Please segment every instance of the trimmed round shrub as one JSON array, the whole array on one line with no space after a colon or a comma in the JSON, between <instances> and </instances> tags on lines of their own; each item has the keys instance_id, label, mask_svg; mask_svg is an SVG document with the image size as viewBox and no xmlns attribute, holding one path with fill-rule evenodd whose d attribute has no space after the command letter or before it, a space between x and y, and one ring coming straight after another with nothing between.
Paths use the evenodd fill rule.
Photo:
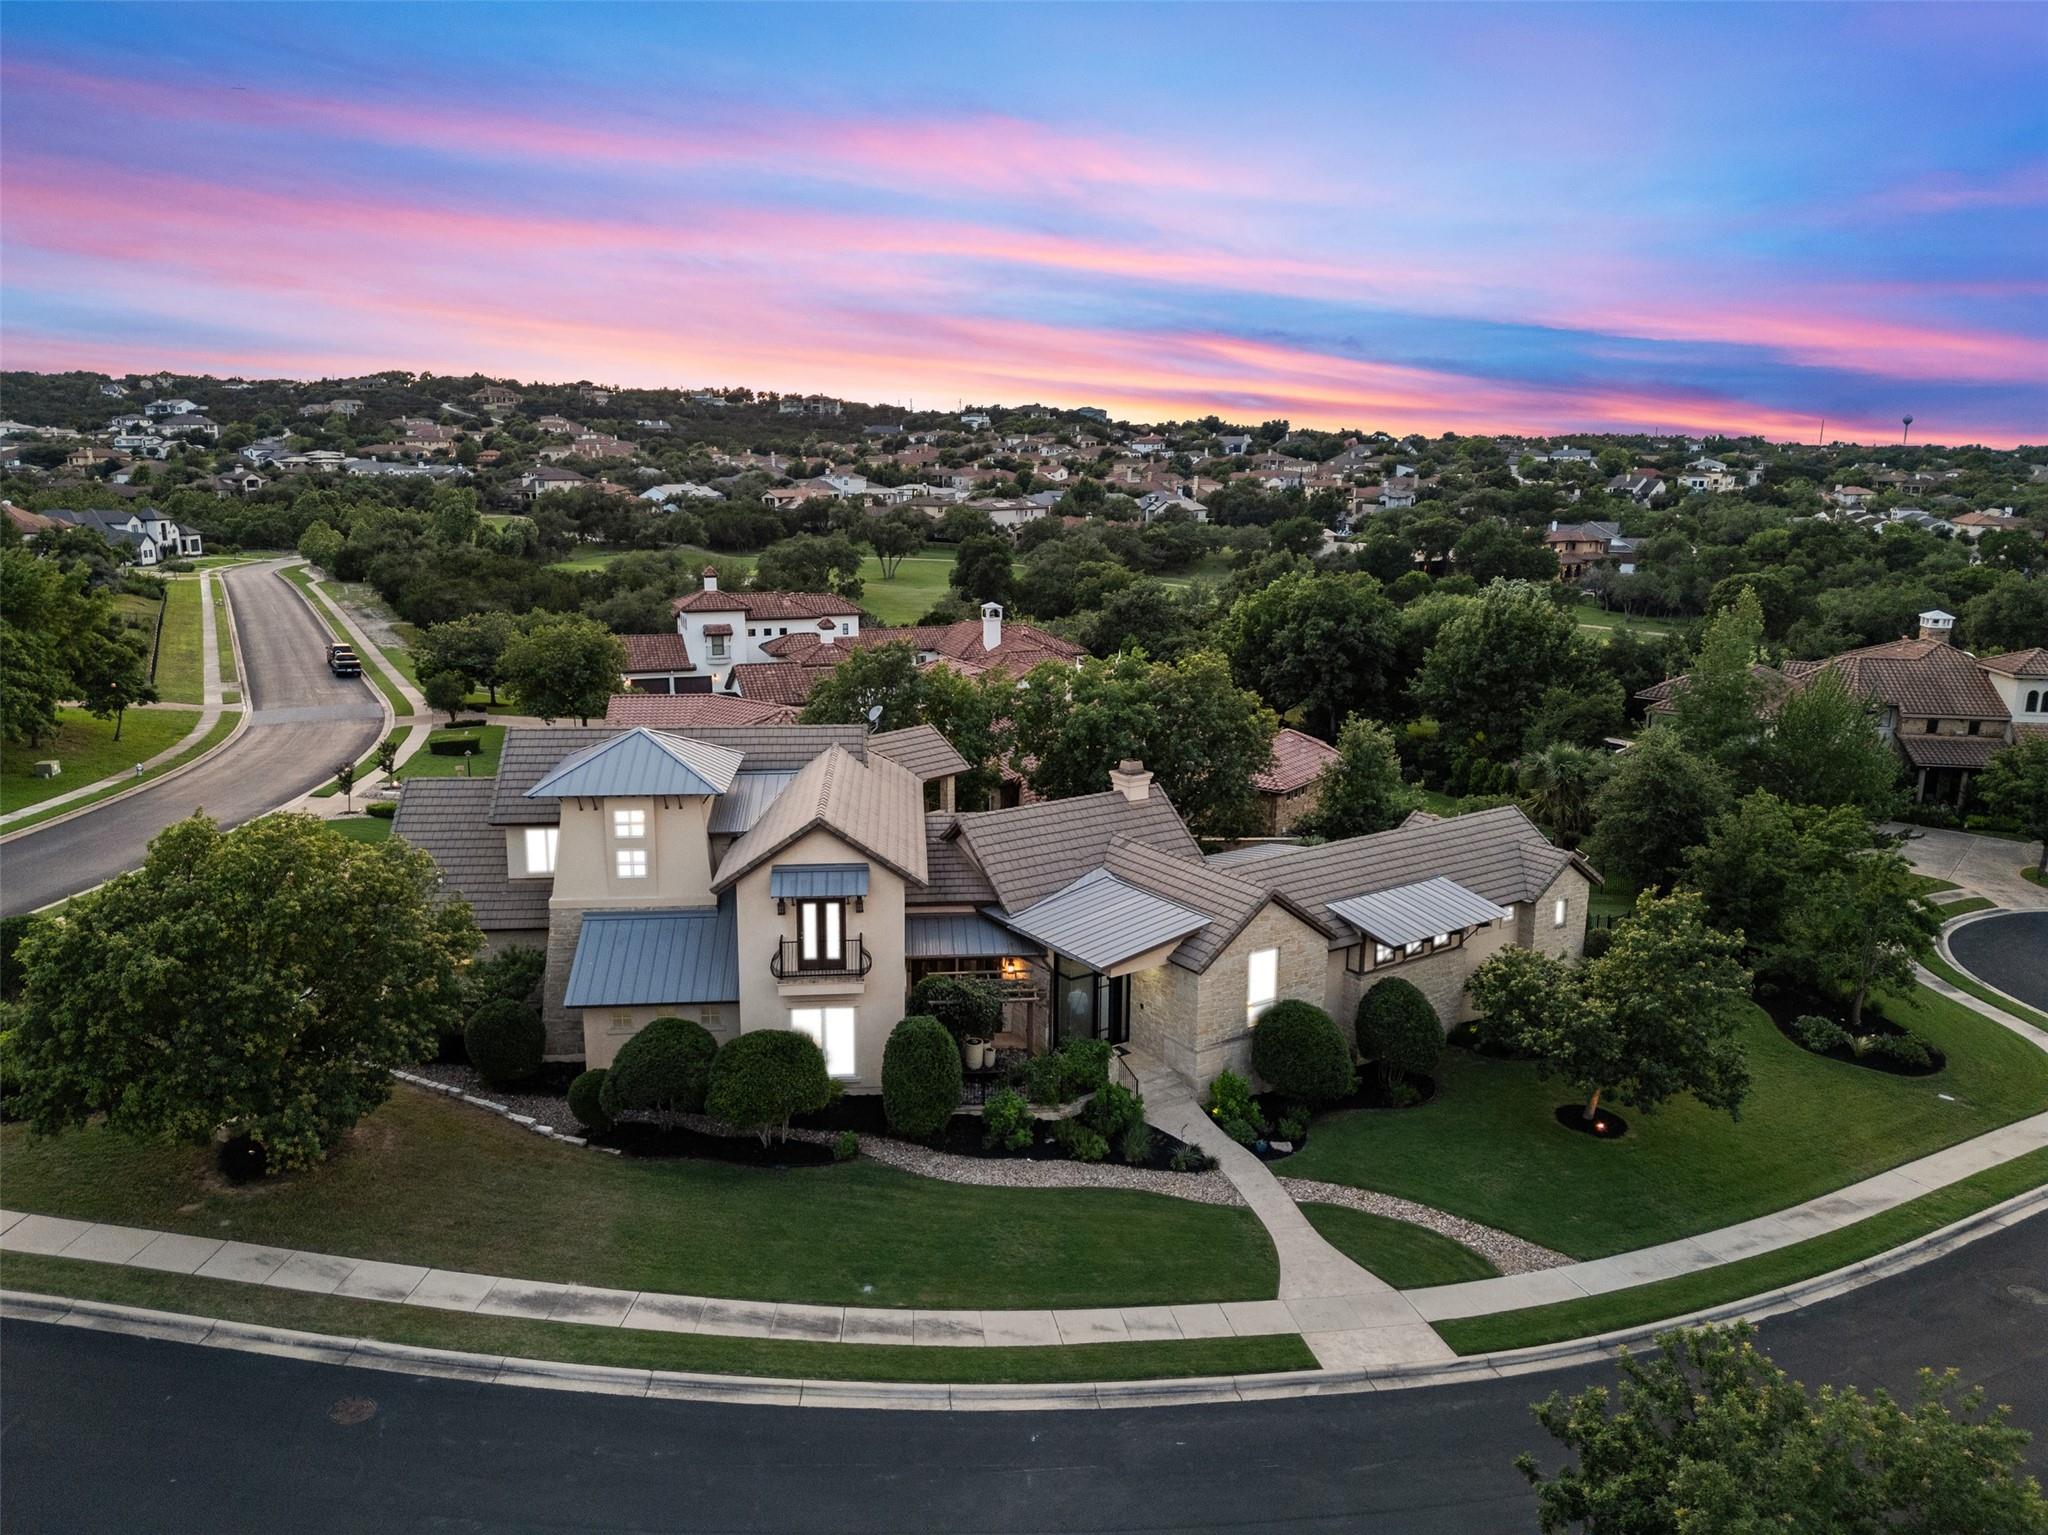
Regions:
<instances>
[{"instance_id":1,"label":"trimmed round shrub","mask_svg":"<svg viewBox=\"0 0 2048 1535\"><path fill-rule=\"evenodd\" d=\"M1587 932L1583 941L1582 957L1589 961L1604 956L1612 946L1614 932L1609 928L1600 928Z\"/></svg>"},{"instance_id":2,"label":"trimmed round shrub","mask_svg":"<svg viewBox=\"0 0 2048 1535\"><path fill-rule=\"evenodd\" d=\"M705 1108L708 1114L733 1128L756 1133L764 1146L786 1133L789 1120L796 1114L821 1110L833 1099L833 1088L821 1049L808 1035L791 1030L765 1029L741 1034L720 1047L712 1064Z\"/></svg>"},{"instance_id":3,"label":"trimmed round shrub","mask_svg":"<svg viewBox=\"0 0 2048 1535\"><path fill-rule=\"evenodd\" d=\"M934 1017L956 1039L991 1039L1001 1029L1001 995L992 982L969 976L940 976L927 976L913 988L909 1000L909 1014Z\"/></svg>"},{"instance_id":4,"label":"trimmed round shrub","mask_svg":"<svg viewBox=\"0 0 2048 1535\"><path fill-rule=\"evenodd\" d=\"M613 1121L602 1105L603 1092L609 1072L603 1068L584 1071L571 1081L567 1094L567 1103L573 1117L587 1130L594 1133L603 1133L613 1127Z\"/></svg>"},{"instance_id":5,"label":"trimmed round shrub","mask_svg":"<svg viewBox=\"0 0 2048 1535\"><path fill-rule=\"evenodd\" d=\"M539 1012L523 1003L501 998L482 1003L471 1015L462 1035L469 1061L491 1086L511 1086L532 1077L539 1071L545 1053L545 1034Z\"/></svg>"},{"instance_id":6,"label":"trimmed round shrub","mask_svg":"<svg viewBox=\"0 0 2048 1535\"><path fill-rule=\"evenodd\" d=\"M1360 1053L1376 1063L1382 1079L1390 1088L1402 1082L1406 1075L1433 1075L1439 1064L1446 1034L1434 1009L1416 985L1394 976L1375 983L1360 1000L1356 1017L1356 1037Z\"/></svg>"},{"instance_id":7,"label":"trimmed round shrub","mask_svg":"<svg viewBox=\"0 0 2048 1535\"><path fill-rule=\"evenodd\" d=\"M1333 1102L1351 1095L1357 1086L1349 1045L1333 1019L1322 1009L1300 1000L1279 1001L1260 1015L1253 1033L1253 1068L1275 1093L1313 1104Z\"/></svg>"},{"instance_id":8,"label":"trimmed round shrub","mask_svg":"<svg viewBox=\"0 0 2048 1535\"><path fill-rule=\"evenodd\" d=\"M600 1108L612 1121L629 1111L646 1111L668 1115L704 1112L712 1063L720 1047L705 1026L693 1020L671 1016L654 1019L621 1045L604 1080Z\"/></svg>"},{"instance_id":9,"label":"trimmed round shrub","mask_svg":"<svg viewBox=\"0 0 2048 1535\"><path fill-rule=\"evenodd\" d=\"M928 1015L907 1016L894 1027L885 1047L882 1070L883 1107L890 1126L899 1134L914 1139L928 1138L943 1129L959 1106L963 1095L963 1068L960 1050L954 1038L937 1019Z\"/></svg>"}]
</instances>

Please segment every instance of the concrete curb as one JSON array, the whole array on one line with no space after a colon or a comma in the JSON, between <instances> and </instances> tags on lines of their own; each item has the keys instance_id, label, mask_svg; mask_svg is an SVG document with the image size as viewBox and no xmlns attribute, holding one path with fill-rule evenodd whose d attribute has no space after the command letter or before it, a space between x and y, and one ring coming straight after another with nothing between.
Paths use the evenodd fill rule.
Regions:
<instances>
[{"instance_id":1,"label":"concrete curb","mask_svg":"<svg viewBox=\"0 0 2048 1535\"><path fill-rule=\"evenodd\" d=\"M1937 938L1937 953L1944 962L1982 988L2013 1006L2035 1012L2043 1010L1994 986L1963 964L1952 952L1949 941L1954 932L1977 921L2019 914L2019 909L1995 906L1948 919L1942 925ZM1916 964L1916 975L1924 984L1937 985L1947 994L1961 990L1942 978ZM2038 1032L2040 1027L2014 1015L2008 1020L2023 1029ZM1961 993L1966 1004L1983 1001Z\"/></svg>"},{"instance_id":2,"label":"concrete curb","mask_svg":"<svg viewBox=\"0 0 2048 1535\"><path fill-rule=\"evenodd\" d=\"M1804 1308L1935 1260L2048 1209L2048 1186L2019 1195L1872 1258L1755 1297L1592 1338L1429 1364L1381 1369L1040 1385L949 1385L745 1377L560 1363L329 1336L125 1306L0 1290L0 1319L63 1326L408 1374L531 1388L664 1399L783 1406L940 1411L1120 1409L1299 1398L1374 1390L1413 1389L1480 1379L1500 1379L1604 1362L1622 1346L1640 1343L1671 1327L1744 1319L1757 1320Z\"/></svg>"},{"instance_id":3,"label":"concrete curb","mask_svg":"<svg viewBox=\"0 0 2048 1535\"><path fill-rule=\"evenodd\" d=\"M513 1112L508 1106L464 1092L460 1088L396 1068L391 1068L391 1075L396 1079L418 1088L436 1093L473 1107L495 1114L559 1144L584 1148L615 1156L623 1155L618 1148L593 1146L584 1138L563 1134L526 1116Z\"/></svg>"}]
</instances>

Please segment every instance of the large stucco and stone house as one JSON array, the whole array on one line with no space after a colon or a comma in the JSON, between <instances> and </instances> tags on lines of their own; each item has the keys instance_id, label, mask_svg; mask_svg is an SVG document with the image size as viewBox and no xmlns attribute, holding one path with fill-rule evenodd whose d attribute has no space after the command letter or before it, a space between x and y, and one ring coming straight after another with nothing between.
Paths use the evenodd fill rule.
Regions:
<instances>
[{"instance_id":1,"label":"large stucco and stone house","mask_svg":"<svg viewBox=\"0 0 2048 1535\"><path fill-rule=\"evenodd\" d=\"M451 892L469 899L493 949L521 943L545 949L544 1012L549 1056L600 1066L655 1016L693 1016L721 1039L756 1028L798 1028L818 1038L833 1074L854 1091L879 1088L883 1047L916 981L929 974L982 974L1003 991L1005 1042L1038 1052L1077 1037L1101 1038L1162 1062L1199 1087L1225 1068L1247 1070L1259 1013L1280 999L1312 1000L1348 1023L1364 988L1385 974L1413 979L1449 1025L1468 1013L1464 987L1474 964L1506 943L1576 954L1584 932L1589 872L1511 807L1440 821L1418 814L1396 831L1312 847L1262 846L1206 857L1149 771L1125 762L1101 793L970 814L952 811L951 780L969 766L931 727L869 735L857 726L697 726L682 730L610 727L509 730L496 779L411 779L404 786L394 831L436 858Z\"/></svg>"}]
</instances>

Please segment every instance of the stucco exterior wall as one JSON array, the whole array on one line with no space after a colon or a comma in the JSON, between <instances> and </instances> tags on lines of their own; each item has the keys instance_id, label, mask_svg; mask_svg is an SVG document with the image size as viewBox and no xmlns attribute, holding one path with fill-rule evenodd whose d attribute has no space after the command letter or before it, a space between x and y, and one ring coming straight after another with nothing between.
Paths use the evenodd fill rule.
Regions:
<instances>
[{"instance_id":1,"label":"stucco exterior wall","mask_svg":"<svg viewBox=\"0 0 2048 1535\"><path fill-rule=\"evenodd\" d=\"M904 884L900 876L824 830L814 830L741 879L735 887L740 994L739 1025L741 1029L788 1028L790 1010L802 1007L853 1007L856 1011L856 1072L844 1081L851 1091L880 1088L882 1054L888 1035L904 1014L906 992ZM770 962L780 939L798 937L798 914L795 902L780 916L768 891L774 864L862 863L869 869L869 889L862 912L847 908L844 931L865 941L873 963L866 978L808 982L786 986L771 973Z\"/></svg>"},{"instance_id":2,"label":"stucco exterior wall","mask_svg":"<svg viewBox=\"0 0 2048 1535\"><path fill-rule=\"evenodd\" d=\"M621 1045L656 1018L678 1016L693 1019L703 1024L720 1044L738 1034L738 1006L707 1004L584 1009L580 1012L584 1060L589 1069L611 1066Z\"/></svg>"},{"instance_id":3,"label":"stucco exterior wall","mask_svg":"<svg viewBox=\"0 0 2048 1535\"><path fill-rule=\"evenodd\" d=\"M713 904L707 825L713 800L706 795L662 800L644 797L609 798L597 801L563 801L551 904L586 909L626 907L693 907ZM647 851L648 874L642 878L621 878L616 871L615 852L628 847ZM613 811L638 810L645 814L646 837L621 839L614 831Z\"/></svg>"}]
</instances>

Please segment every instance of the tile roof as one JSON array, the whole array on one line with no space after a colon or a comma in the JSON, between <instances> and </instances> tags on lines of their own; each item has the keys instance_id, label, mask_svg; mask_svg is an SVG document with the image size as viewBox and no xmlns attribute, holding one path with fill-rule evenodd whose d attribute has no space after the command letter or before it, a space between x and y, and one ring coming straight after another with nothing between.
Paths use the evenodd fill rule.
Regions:
<instances>
[{"instance_id":1,"label":"tile roof","mask_svg":"<svg viewBox=\"0 0 2048 1535\"><path fill-rule=\"evenodd\" d=\"M1211 919L1142 887L1125 882L1105 868L1095 868L1069 884L1003 919L1009 927L1057 952L1098 970L1107 970L1206 927Z\"/></svg>"},{"instance_id":2,"label":"tile roof","mask_svg":"<svg viewBox=\"0 0 2048 1535\"><path fill-rule=\"evenodd\" d=\"M1334 944L1354 942L1354 929L1328 909L1331 902L1408 885L1441 875L1499 905L1536 900L1568 865L1583 861L1550 843L1517 806L1507 806L1434 821L1413 820L1392 831L1312 846L1267 845L1213 856L1207 862L1287 898L1314 921Z\"/></svg>"},{"instance_id":3,"label":"tile roof","mask_svg":"<svg viewBox=\"0 0 2048 1535\"><path fill-rule=\"evenodd\" d=\"M799 706L806 702L811 692L826 673L826 668L807 666L787 661L739 663L731 668L731 681L742 697L789 706Z\"/></svg>"},{"instance_id":4,"label":"tile roof","mask_svg":"<svg viewBox=\"0 0 2048 1535\"><path fill-rule=\"evenodd\" d=\"M480 928L487 930L547 928L551 878L508 880L506 832L487 820L494 780L425 777L402 780L401 795L391 834L428 853L441 869L447 888L469 900Z\"/></svg>"},{"instance_id":5,"label":"tile roof","mask_svg":"<svg viewBox=\"0 0 2048 1535\"><path fill-rule=\"evenodd\" d=\"M1301 731L1288 727L1276 732L1269 766L1253 776L1253 785L1259 793L1278 795L1293 793L1316 781L1330 765L1339 760L1340 754L1335 747Z\"/></svg>"},{"instance_id":6,"label":"tile roof","mask_svg":"<svg viewBox=\"0 0 2048 1535\"><path fill-rule=\"evenodd\" d=\"M1852 691L1898 709L1901 714L1914 717L2009 719L2007 707L1984 678L1974 657L1942 640L1901 639L1844 653L1824 662Z\"/></svg>"},{"instance_id":7,"label":"tile roof","mask_svg":"<svg viewBox=\"0 0 2048 1535\"><path fill-rule=\"evenodd\" d=\"M970 856L962 840L952 835L958 819L954 813L934 812L925 816L927 883L924 890L909 893L914 904L993 904L997 901L994 887Z\"/></svg>"},{"instance_id":8,"label":"tile roof","mask_svg":"<svg viewBox=\"0 0 2048 1535\"><path fill-rule=\"evenodd\" d=\"M823 829L920 885L927 878L921 784L908 770L881 756L865 764L842 748L832 746L811 760L767 809L759 821L726 851L712 885L720 891L813 829Z\"/></svg>"},{"instance_id":9,"label":"tile roof","mask_svg":"<svg viewBox=\"0 0 2048 1535\"><path fill-rule=\"evenodd\" d=\"M1761 663L1752 663L1750 671L1765 709L1773 713L1802 678L1792 670L1799 665L1795 662L1783 672ZM1637 692L1634 697L1651 705L1647 712L1654 715L1665 715L1675 712L1677 698L1690 684L1690 674L1680 674L1663 680Z\"/></svg>"},{"instance_id":10,"label":"tile roof","mask_svg":"<svg viewBox=\"0 0 2048 1535\"><path fill-rule=\"evenodd\" d=\"M1111 841L1103 865L1121 879L1192 908L1211 919L1209 925L1191 935L1169 956L1172 962L1199 973L1206 968L1239 932L1276 896L1272 891L1227 869L1196 858L1165 852L1154 846L1122 836ZM1314 920L1285 897L1278 897L1306 921Z\"/></svg>"},{"instance_id":11,"label":"tile roof","mask_svg":"<svg viewBox=\"0 0 2048 1535\"><path fill-rule=\"evenodd\" d=\"M893 731L872 733L868 741L868 752L885 756L909 770L923 782L969 772L969 763L936 727L926 724Z\"/></svg>"},{"instance_id":12,"label":"tile roof","mask_svg":"<svg viewBox=\"0 0 2048 1535\"><path fill-rule=\"evenodd\" d=\"M2014 677L2035 678L2048 677L2048 648L2037 646L2031 648L1990 657L1979 657L1977 663L1981 668Z\"/></svg>"},{"instance_id":13,"label":"tile roof","mask_svg":"<svg viewBox=\"0 0 2048 1535\"><path fill-rule=\"evenodd\" d=\"M476 781L495 785L489 818L494 825L556 823L559 809L553 801L525 799L525 791L546 777L564 759L579 750L623 733L619 727L508 727L496 779ZM836 745L864 757L866 734L860 726L769 726L697 727L688 732L691 740L734 749L744 754L741 772L797 772L822 751Z\"/></svg>"},{"instance_id":14,"label":"tile roof","mask_svg":"<svg viewBox=\"0 0 2048 1535\"><path fill-rule=\"evenodd\" d=\"M674 612L717 613L741 612L756 620L779 620L826 617L859 617L862 609L847 599L831 594L773 591L698 591L676 599L672 606Z\"/></svg>"},{"instance_id":15,"label":"tile roof","mask_svg":"<svg viewBox=\"0 0 2048 1535\"><path fill-rule=\"evenodd\" d=\"M739 994L735 902L728 891L714 907L654 910L592 911L585 913L566 986L565 1007L660 1005L738 1002Z\"/></svg>"},{"instance_id":16,"label":"tile roof","mask_svg":"<svg viewBox=\"0 0 2048 1535\"><path fill-rule=\"evenodd\" d=\"M631 692L612 696L607 708L606 724L624 726L647 726L663 729L687 731L700 725L727 726L795 724L798 712L790 706L714 693L666 694Z\"/></svg>"},{"instance_id":17,"label":"tile roof","mask_svg":"<svg viewBox=\"0 0 2048 1535\"><path fill-rule=\"evenodd\" d=\"M1102 863L1112 840L1122 836L1186 859L1200 858L1200 849L1164 792L1155 784L1144 801L1133 803L1118 791L1047 801L999 810L958 815L959 834L1006 908L1017 910L1065 886Z\"/></svg>"},{"instance_id":18,"label":"tile roof","mask_svg":"<svg viewBox=\"0 0 2048 1535\"><path fill-rule=\"evenodd\" d=\"M738 750L636 726L571 754L523 795L532 799L622 796L717 796L730 786L745 756Z\"/></svg>"},{"instance_id":19,"label":"tile roof","mask_svg":"<svg viewBox=\"0 0 2048 1535\"><path fill-rule=\"evenodd\" d=\"M1993 755L2006 744L2001 736L1968 736L1904 733L1895 737L1902 752L1914 767L1960 767L1974 770L1985 766Z\"/></svg>"},{"instance_id":20,"label":"tile roof","mask_svg":"<svg viewBox=\"0 0 2048 1535\"><path fill-rule=\"evenodd\" d=\"M651 671L691 671L695 669L688 655L682 635L675 632L650 634L624 634L619 636L626 648L627 660L624 670L628 674Z\"/></svg>"}]
</instances>

